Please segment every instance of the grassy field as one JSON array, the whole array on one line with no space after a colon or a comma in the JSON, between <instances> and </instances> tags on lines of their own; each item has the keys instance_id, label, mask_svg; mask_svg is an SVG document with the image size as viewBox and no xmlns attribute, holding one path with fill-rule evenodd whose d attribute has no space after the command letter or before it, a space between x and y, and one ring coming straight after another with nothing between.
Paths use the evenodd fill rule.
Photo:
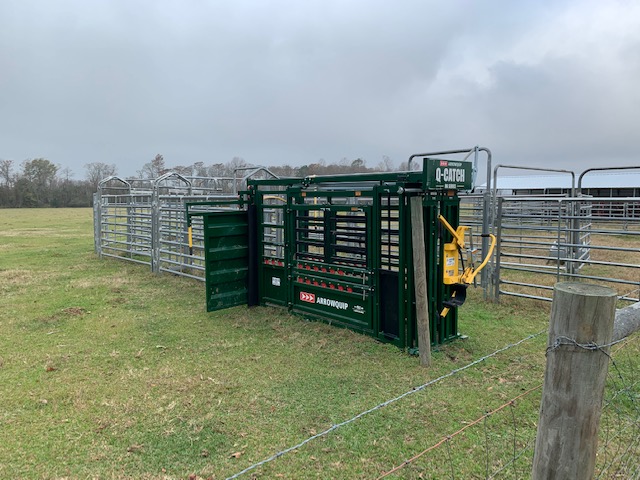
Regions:
<instances>
[{"instance_id":1,"label":"grassy field","mask_svg":"<svg viewBox=\"0 0 640 480\"><path fill-rule=\"evenodd\" d=\"M510 298L499 305L482 302L480 291L473 292L460 311L460 331L469 339L457 341L434 352L433 368L421 369L417 358L361 335L288 315L281 309L239 307L211 314L205 312L204 284L193 280L151 273L145 266L98 258L93 251L92 211L88 209L0 210L0 478L224 478L359 413L546 327L549 305ZM362 418L246 474L242 478L374 478L482 415L542 382L546 338L544 334ZM518 401L517 419L512 411L469 433L387 478L443 478L455 468L455 478L485 478L488 460L493 472L505 459L497 454L512 449L514 424L523 437L515 439L521 447L530 437L537 419L540 390ZM512 479L528 477L526 455L510 474Z\"/></svg>"}]
</instances>

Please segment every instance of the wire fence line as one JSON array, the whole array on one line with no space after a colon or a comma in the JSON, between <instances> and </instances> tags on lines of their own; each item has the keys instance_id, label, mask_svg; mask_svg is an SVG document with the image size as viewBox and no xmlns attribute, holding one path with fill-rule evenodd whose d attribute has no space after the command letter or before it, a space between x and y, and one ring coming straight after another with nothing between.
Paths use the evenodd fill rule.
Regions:
<instances>
[{"instance_id":1,"label":"wire fence line","mask_svg":"<svg viewBox=\"0 0 640 480\"><path fill-rule=\"evenodd\" d=\"M522 393L510 396L498 405L489 405L482 414L463 422L461 427L418 449L407 459L381 470L379 474L369 472L370 478L485 478L531 478L542 387L540 383L526 385L514 384ZM636 334L607 345L580 344L563 338L555 348L573 348L606 354L610 362L601 417L595 479L640 478L640 335ZM486 360L545 333L546 329L522 339L378 405L329 428L244 469L228 478L228 480L240 477L339 429L361 418L466 370ZM547 353L546 348L540 348L537 354L541 360ZM403 441L402 437L397 437L399 445ZM455 416L453 411L448 415Z\"/></svg>"},{"instance_id":2,"label":"wire fence line","mask_svg":"<svg viewBox=\"0 0 640 480\"><path fill-rule=\"evenodd\" d=\"M600 458L598 474L596 478L640 478L640 379L638 375L638 362L640 335L635 334L619 347L615 353L611 354L610 370L607 387L608 396L605 400L603 407L603 420L601 424L600 444L598 454Z\"/></svg>"},{"instance_id":3,"label":"wire fence line","mask_svg":"<svg viewBox=\"0 0 640 480\"><path fill-rule=\"evenodd\" d=\"M590 351L599 351L611 358L609 354L606 350L608 348L619 343L623 342L625 339L616 340L607 344L601 345L592 342L590 343L579 343L575 340L564 336L558 336L554 342L551 346L547 347L546 354L547 356L549 352L559 349L560 347L568 345Z\"/></svg>"},{"instance_id":4,"label":"wire fence line","mask_svg":"<svg viewBox=\"0 0 640 480\"><path fill-rule=\"evenodd\" d=\"M450 445L451 440L457 436L463 434L467 429L475 426L482 421L508 407L512 407L512 413L516 401L541 388L542 384L537 385L496 408L486 413L475 420L467 424L455 432L442 438L439 442L425 449L416 455L406 460L402 463L379 476L378 480L386 477L398 471L408 465L414 462L427 453L440 447L447 442ZM486 455L487 475L487 479L489 476L489 455ZM516 449L517 443L514 436L514 460L517 454ZM485 439L488 438L485 421ZM484 447L487 447L489 442L487 440ZM451 458L450 449L447 456ZM452 468L452 476L455 477L455 475ZM512 417L515 425L515 416ZM488 454L488 449L484 449L486 450Z\"/></svg>"},{"instance_id":5,"label":"wire fence line","mask_svg":"<svg viewBox=\"0 0 640 480\"><path fill-rule=\"evenodd\" d=\"M341 427L345 426L367 415L423 390L441 381L454 376L459 373L479 364L501 353L538 337L546 333L546 329L523 338L515 343L509 344L462 367L453 370L441 376L431 380L400 395L379 404L367 410L362 412L347 420L334 425L323 431L309 437L297 444L280 451L260 461L249 466L233 475L229 476L226 480L233 480L257 468L273 461L289 453L302 447L316 439L325 436Z\"/></svg>"},{"instance_id":6,"label":"wire fence line","mask_svg":"<svg viewBox=\"0 0 640 480\"><path fill-rule=\"evenodd\" d=\"M537 418L542 384L538 384L469 422L465 422L465 426L448 435L380 475L377 480L402 472L402 477L422 478L425 473L431 478L530 478L536 437L536 422L518 421L518 419ZM605 392L600 427L595 479L640 479L640 379L638 374L640 347L640 335L636 335L605 345L580 344L565 338L555 348L565 345L601 352L609 358L610 365ZM484 430L471 439L464 439L464 434L473 428ZM456 471L456 466L461 464L460 458L464 458L464 472ZM607 352L606 348L617 346L614 352ZM526 397L530 397L528 403L522 402Z\"/></svg>"}]
</instances>

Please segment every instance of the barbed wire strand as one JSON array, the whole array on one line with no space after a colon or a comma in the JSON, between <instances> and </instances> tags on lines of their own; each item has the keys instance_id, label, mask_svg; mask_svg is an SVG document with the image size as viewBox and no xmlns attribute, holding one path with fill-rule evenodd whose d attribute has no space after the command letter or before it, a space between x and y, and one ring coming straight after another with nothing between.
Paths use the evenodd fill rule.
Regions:
<instances>
[{"instance_id":1,"label":"barbed wire strand","mask_svg":"<svg viewBox=\"0 0 640 480\"><path fill-rule=\"evenodd\" d=\"M516 401L522 398L536 390L541 388L543 384L538 384L538 385L530 389L515 397L509 401L493 410L486 413L472 422L467 424L452 434L446 436L436 443L390 470L377 477L377 480L384 478L394 473L408 465L429 452L439 447L444 443L459 435L469 428L476 425L484 420L488 417L498 412L511 405Z\"/></svg>"},{"instance_id":2,"label":"barbed wire strand","mask_svg":"<svg viewBox=\"0 0 640 480\"><path fill-rule=\"evenodd\" d=\"M628 385L621 371L613 357L610 357L612 366L615 373L609 372L610 379L612 384L616 390L614 395L614 399L619 393L628 398L632 408L638 414L640 411L638 404L635 398L631 393L634 385ZM614 474L615 475L621 472L621 467L627 467L623 463L625 456L634 448L637 440L637 435L636 440L627 443L622 454L619 453L622 446L619 442L616 442L617 448L615 454L612 456L610 464L603 467L598 478L605 474L614 464L614 462L618 462L618 466ZM614 409L617 416L619 425L623 425L622 413L616 404L611 401L604 406ZM618 433L608 440L606 447L610 444L612 440L618 437L622 437L623 432L627 428L622 428L618 427ZM630 423L632 427L638 427L638 421ZM620 386L616 380L616 375L620 382Z\"/></svg>"},{"instance_id":3,"label":"barbed wire strand","mask_svg":"<svg viewBox=\"0 0 640 480\"><path fill-rule=\"evenodd\" d=\"M622 352L627 354L627 358L631 372L630 376L632 380L628 384L626 389L622 389L616 390L614 394L608 399L603 407L602 406L603 410L609 406L618 396L624 393L629 394L629 391L636 387L640 381L635 381L635 370L633 367L633 360L631 359L631 355L627 348ZM631 338L636 339L640 338L640 335L635 335L632 337L627 337L622 340L627 340L617 347L614 352L610 355L617 358L618 352L631 343ZM611 379L611 383L615 384L615 380ZM613 376L610 370L609 372L609 376ZM617 369L616 365L613 367Z\"/></svg>"},{"instance_id":4,"label":"barbed wire strand","mask_svg":"<svg viewBox=\"0 0 640 480\"><path fill-rule=\"evenodd\" d=\"M554 342L547 348L546 354L559 348L567 345L591 351L599 351L608 357L613 368L620 382L620 388L614 378L615 375L611 374L611 382L616 390L614 397L618 395L618 393L625 394L631 402L632 407L636 412L640 412L639 406L631 394L631 386L628 385L612 354L611 354L604 349L626 341L627 337L603 345L599 345L592 342L588 343L579 343L574 339L569 338L565 336L558 336ZM627 444L625 451L619 456L619 452L621 445L617 444L617 451L613 456L609 465L605 464L598 477L602 476L610 467L614 465L614 461L622 462L625 456L633 446L633 442ZM619 424L622 425L619 412L618 413ZM605 405L606 408L612 404L610 402ZM611 440L609 438L606 445L610 444Z\"/></svg>"},{"instance_id":5,"label":"barbed wire strand","mask_svg":"<svg viewBox=\"0 0 640 480\"><path fill-rule=\"evenodd\" d=\"M622 387L618 389L615 381L612 377L612 382L617 389L616 391L620 391L626 395L631 403L635 411L640 415L640 407L636 401L635 397L631 393L632 387L626 383L621 371L618 366L614 359L612 357L611 362L613 367L621 383Z\"/></svg>"},{"instance_id":6,"label":"barbed wire strand","mask_svg":"<svg viewBox=\"0 0 640 480\"><path fill-rule=\"evenodd\" d=\"M600 351L606 355L607 357L611 358L610 354L603 349L605 349L612 346L622 342L626 339L625 338L611 342L607 344L599 345L593 342L585 343L579 343L574 339L564 336L558 336L555 340L552 345L548 346L546 350L546 354L559 348L562 346L574 346L583 349L591 351Z\"/></svg>"},{"instance_id":7,"label":"barbed wire strand","mask_svg":"<svg viewBox=\"0 0 640 480\"><path fill-rule=\"evenodd\" d=\"M530 335L514 343L505 346L464 366L453 370L435 379L431 380L400 395L377 405L343 422L333 425L327 429L308 438L295 445L278 452L263 460L249 466L241 471L226 478L226 480L233 480L255 469L281 457L290 452L300 448L310 442L321 437L325 436L339 428L349 424L363 417L398 401L406 397L416 393L445 379L451 377L476 365L505 351L518 346L527 341L534 339L547 332L547 328L536 333Z\"/></svg>"}]
</instances>

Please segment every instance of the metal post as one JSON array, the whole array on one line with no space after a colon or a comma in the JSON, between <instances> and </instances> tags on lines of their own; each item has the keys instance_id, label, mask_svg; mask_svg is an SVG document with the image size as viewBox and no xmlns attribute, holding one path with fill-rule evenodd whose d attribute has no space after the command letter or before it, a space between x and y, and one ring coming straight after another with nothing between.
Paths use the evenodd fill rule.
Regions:
<instances>
[{"instance_id":1,"label":"metal post","mask_svg":"<svg viewBox=\"0 0 640 480\"><path fill-rule=\"evenodd\" d=\"M482 256L485 257L489 247L489 241L490 225L493 225L494 221L492 201L491 196L491 173L492 155L490 150L484 147L480 148L476 147L477 151L484 151L487 155L487 160L486 189L483 193L483 207L484 213L483 217L482 238ZM481 278L481 283L484 289L484 298L486 301L487 295L487 289L488 273L485 268L480 274ZM493 200L495 203L495 198Z\"/></svg>"},{"instance_id":2,"label":"metal post","mask_svg":"<svg viewBox=\"0 0 640 480\"><path fill-rule=\"evenodd\" d=\"M498 223L496 239L495 268L493 274L492 282L494 291L493 296L495 301L499 303L500 289L501 246L502 226L501 220L502 216L504 198L498 198L498 204L497 217Z\"/></svg>"},{"instance_id":3,"label":"metal post","mask_svg":"<svg viewBox=\"0 0 640 480\"><path fill-rule=\"evenodd\" d=\"M160 246L160 216L159 193L159 187L156 180L154 183L152 193L151 212L151 266L152 272L159 273L160 269L160 258L159 254Z\"/></svg>"},{"instance_id":4,"label":"metal post","mask_svg":"<svg viewBox=\"0 0 640 480\"><path fill-rule=\"evenodd\" d=\"M94 248L96 253L102 258L101 240L102 230L101 225L102 221L101 208L102 210L101 199L101 193L99 189L98 191L93 194L93 202L94 224Z\"/></svg>"}]
</instances>

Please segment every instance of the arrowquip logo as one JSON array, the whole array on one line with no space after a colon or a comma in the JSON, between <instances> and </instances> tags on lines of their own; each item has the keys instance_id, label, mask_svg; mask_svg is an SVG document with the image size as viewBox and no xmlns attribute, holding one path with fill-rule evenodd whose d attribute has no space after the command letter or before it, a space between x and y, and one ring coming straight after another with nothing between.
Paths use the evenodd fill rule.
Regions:
<instances>
[{"instance_id":1,"label":"arrowquip logo","mask_svg":"<svg viewBox=\"0 0 640 480\"><path fill-rule=\"evenodd\" d=\"M304 302L311 303L316 303L316 298L315 294L300 291L300 300Z\"/></svg>"},{"instance_id":2,"label":"arrowquip logo","mask_svg":"<svg viewBox=\"0 0 640 480\"><path fill-rule=\"evenodd\" d=\"M312 293L301 291L299 295L300 301L310 303L327 306L339 310L346 310L349 308L349 304L347 302L331 299L320 297L316 297L316 295Z\"/></svg>"},{"instance_id":3,"label":"arrowquip logo","mask_svg":"<svg viewBox=\"0 0 640 480\"><path fill-rule=\"evenodd\" d=\"M327 306L340 310L347 310L349 306L347 302L339 301L331 299L329 299L321 297L317 297L316 302L317 304L321 304Z\"/></svg>"}]
</instances>

